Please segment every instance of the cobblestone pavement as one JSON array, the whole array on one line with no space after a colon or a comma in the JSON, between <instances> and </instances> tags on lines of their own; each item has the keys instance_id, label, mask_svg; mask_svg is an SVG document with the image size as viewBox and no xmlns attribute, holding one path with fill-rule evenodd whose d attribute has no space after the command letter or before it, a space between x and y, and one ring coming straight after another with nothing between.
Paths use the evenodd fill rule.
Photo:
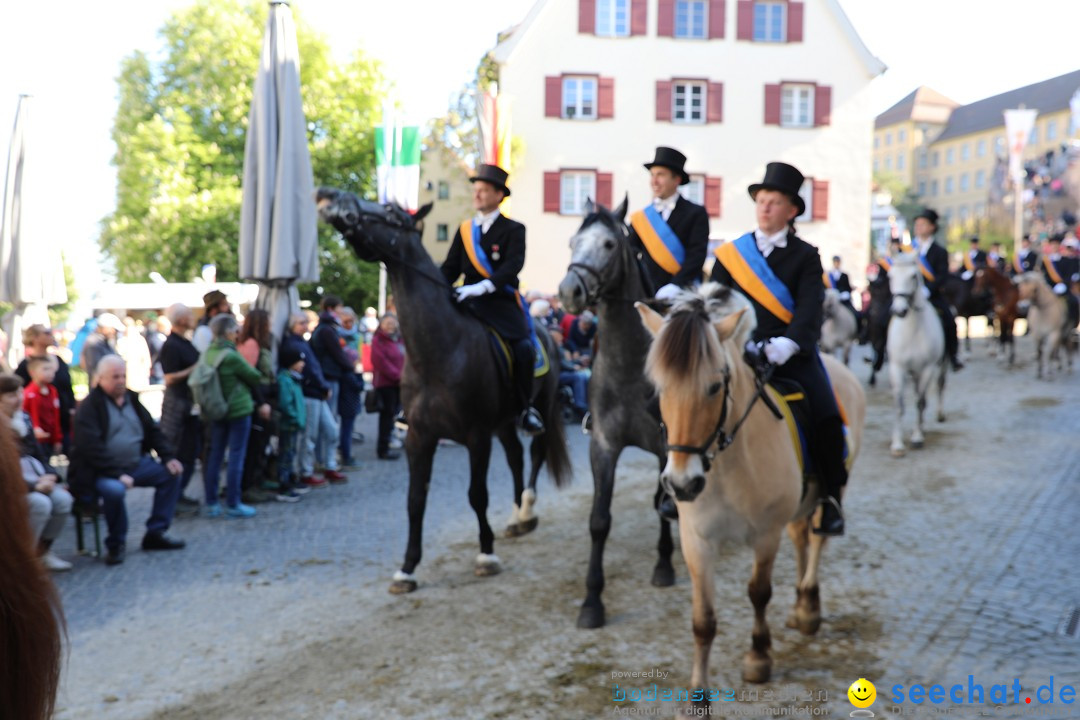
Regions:
<instances>
[{"instance_id":1,"label":"cobblestone pavement","mask_svg":"<svg viewBox=\"0 0 1080 720\"><path fill-rule=\"evenodd\" d=\"M609 626L597 632L572 627L583 592L591 486L585 437L570 432L576 475L572 488L558 494L545 480L540 489L540 529L529 537L495 544L507 570L497 578L473 579L470 565L477 550L475 521L466 501L467 455L460 446L440 447L428 505L420 592L410 597L391 597L385 590L405 548L406 463L374 460L372 416L360 423L369 440L357 453L363 464L346 485L311 492L297 505L265 504L253 521L179 520L173 530L190 544L179 553L144 553L137 550L150 492L133 491L128 561L117 569L80 557L73 572L57 576L68 617L70 647L57 718L87 718L595 718L612 716L612 672L654 668L670 673L666 686L687 686L690 666L689 585L678 553L676 588L649 587L656 524L647 505L655 477L655 462L638 452L628 452L621 463L607 558ZM778 558L770 614L774 643L774 678L760 689L743 686L737 668L749 641L751 611L745 592L750 555L739 547L722 548L717 564L718 635L712 660L712 684L736 689L742 702L716 709L764 718L783 705L809 716L848 717L847 686L861 676L878 684L877 718L949 709L954 717L1024 717L1039 685L1080 686L1080 638L1063 635L1070 609L1080 605L1080 374L1036 382L1030 361L1010 373L985 356L985 341L975 341L975 356L964 371L949 377L946 424L930 423L926 449L895 460L887 454L892 418L888 387L870 390L865 446L854 469L848 500L849 533L828 546L821 573L825 622L819 635L806 639L781 626L791 599L792 557L786 544ZM894 704L892 686L967 684L969 675L989 693L992 684L1022 683L1021 703L1002 707ZM500 528L512 501L504 460L497 449L492 461L490 521ZM1037 717L1080 717L1060 700ZM56 548L66 558L75 551L70 529ZM636 709L670 716L670 707L642 704ZM1031 347L1022 340L1017 354L1026 361ZM865 378L865 367L857 356L853 369ZM784 697L814 698L793 704Z\"/></svg>"}]
</instances>

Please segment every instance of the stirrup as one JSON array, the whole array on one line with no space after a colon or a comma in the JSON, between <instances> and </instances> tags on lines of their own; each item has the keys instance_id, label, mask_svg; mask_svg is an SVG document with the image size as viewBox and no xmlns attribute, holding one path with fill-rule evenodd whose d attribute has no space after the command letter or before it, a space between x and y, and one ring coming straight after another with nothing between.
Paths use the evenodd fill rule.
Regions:
<instances>
[{"instance_id":1,"label":"stirrup","mask_svg":"<svg viewBox=\"0 0 1080 720\"><path fill-rule=\"evenodd\" d=\"M533 436L541 434L545 432L545 428L543 420L539 413L535 408L529 407L520 415L517 423L519 428L528 435Z\"/></svg>"},{"instance_id":2,"label":"stirrup","mask_svg":"<svg viewBox=\"0 0 1080 720\"><path fill-rule=\"evenodd\" d=\"M830 495L827 495L818 499L818 504L822 505L822 513L821 524L817 527L811 529L814 534L829 536L840 536L844 534L844 515L840 504L838 500ZM827 527L823 526L829 508L834 508L837 514L836 520Z\"/></svg>"}]
</instances>

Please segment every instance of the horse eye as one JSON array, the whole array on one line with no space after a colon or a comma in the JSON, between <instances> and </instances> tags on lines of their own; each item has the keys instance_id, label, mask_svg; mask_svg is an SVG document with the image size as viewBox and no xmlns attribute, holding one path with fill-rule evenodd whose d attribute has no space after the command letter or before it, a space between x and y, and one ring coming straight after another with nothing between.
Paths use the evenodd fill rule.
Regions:
<instances>
[{"instance_id":1,"label":"horse eye","mask_svg":"<svg viewBox=\"0 0 1080 720\"><path fill-rule=\"evenodd\" d=\"M605 242L605 249L609 250L614 248L614 241L610 240L609 240Z\"/></svg>"},{"instance_id":2,"label":"horse eye","mask_svg":"<svg viewBox=\"0 0 1080 720\"><path fill-rule=\"evenodd\" d=\"M708 396L714 396L718 394L722 388L722 384L720 382L716 382L709 386L708 391Z\"/></svg>"}]
</instances>

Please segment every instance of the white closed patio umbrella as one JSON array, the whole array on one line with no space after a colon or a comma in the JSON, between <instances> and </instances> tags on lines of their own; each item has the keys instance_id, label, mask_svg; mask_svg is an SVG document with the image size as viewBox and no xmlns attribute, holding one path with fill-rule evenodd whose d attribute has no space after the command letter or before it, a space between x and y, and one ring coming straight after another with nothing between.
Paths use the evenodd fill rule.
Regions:
<instances>
[{"instance_id":1,"label":"white closed patio umbrella","mask_svg":"<svg viewBox=\"0 0 1080 720\"><path fill-rule=\"evenodd\" d=\"M295 27L288 1L271 0L259 68L256 76L246 139L242 191L239 255L239 277L260 284L256 306L270 312L275 355L290 313L300 309L297 282L316 282L319 278L316 208L313 197L314 186L301 95L299 54Z\"/></svg>"},{"instance_id":2,"label":"white closed patio umbrella","mask_svg":"<svg viewBox=\"0 0 1080 720\"><path fill-rule=\"evenodd\" d=\"M68 302L59 244L45 232L39 208L43 200L43 187L34 181L30 115L31 96L20 95L5 174L2 214L0 218L0 300L14 305L12 311L3 318L3 328L8 337L7 363L13 368L23 357L22 334L24 328L37 323L49 325L48 306Z\"/></svg>"}]
</instances>

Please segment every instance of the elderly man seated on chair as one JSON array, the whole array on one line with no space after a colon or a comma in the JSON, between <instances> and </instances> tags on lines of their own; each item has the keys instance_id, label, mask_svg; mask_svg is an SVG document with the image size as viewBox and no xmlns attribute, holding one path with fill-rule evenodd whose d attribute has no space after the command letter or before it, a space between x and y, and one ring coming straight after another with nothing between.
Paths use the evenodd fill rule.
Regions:
<instances>
[{"instance_id":1,"label":"elderly man seated on chair","mask_svg":"<svg viewBox=\"0 0 1080 720\"><path fill-rule=\"evenodd\" d=\"M153 507L142 542L143 550L171 550L183 548L185 543L166 534L175 513L183 468L173 449L134 392L126 389L126 364L118 355L108 355L101 359L96 369L97 385L81 404L75 416L73 446L69 477L75 495L80 498L102 497L108 530L106 564L115 565L124 562L128 520L125 502L126 491L135 486L155 488Z\"/></svg>"}]
</instances>

